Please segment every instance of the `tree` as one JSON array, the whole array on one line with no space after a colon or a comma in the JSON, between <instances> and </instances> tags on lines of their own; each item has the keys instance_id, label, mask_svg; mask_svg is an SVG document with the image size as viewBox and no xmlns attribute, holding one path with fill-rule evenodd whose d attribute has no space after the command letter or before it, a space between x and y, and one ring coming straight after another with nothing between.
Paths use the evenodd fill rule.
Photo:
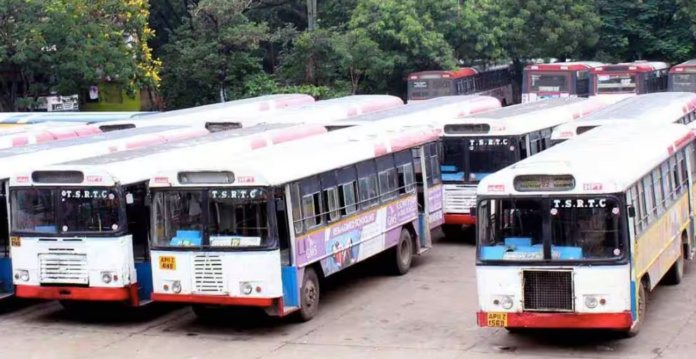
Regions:
<instances>
[{"instance_id":1,"label":"tree","mask_svg":"<svg viewBox=\"0 0 696 359\"><path fill-rule=\"evenodd\" d=\"M256 3L255 0L200 0L196 7L189 10L189 16L172 36L171 42L164 47L162 56L167 67L163 75L164 92L168 106L179 107L186 107L237 98L246 96L247 91L245 87L246 81L262 73L260 43L270 38L268 28L265 24L252 22L243 13Z\"/></svg>"},{"instance_id":2,"label":"tree","mask_svg":"<svg viewBox=\"0 0 696 359\"><path fill-rule=\"evenodd\" d=\"M159 80L158 73L159 62L153 58L147 43L152 34L147 26L148 6L144 0L95 0L0 0L0 73L0 111L17 110L20 99L28 99L54 92L65 94L78 93L89 86L105 80L116 81L131 91L142 86L155 86Z\"/></svg>"},{"instance_id":3,"label":"tree","mask_svg":"<svg viewBox=\"0 0 696 359\"><path fill-rule=\"evenodd\" d=\"M359 0L349 23L349 30L359 31L360 36L370 40L379 45L385 61L390 64L390 71L383 73L385 86L374 90L401 94L405 92L404 80L408 73L415 71L438 69L450 69L456 66L452 48L446 40L443 29L448 27L448 20L456 21L458 2L454 0Z\"/></svg>"},{"instance_id":4,"label":"tree","mask_svg":"<svg viewBox=\"0 0 696 359\"><path fill-rule=\"evenodd\" d=\"M384 77L392 72L393 65L385 55L377 43L370 38L365 30L361 29L356 29L344 35L339 35L335 40L335 47L339 56L339 67L343 74L347 74L350 81L351 89L351 93L355 94L359 92L362 82L367 78L378 88L383 88L387 85L381 82Z\"/></svg>"},{"instance_id":5,"label":"tree","mask_svg":"<svg viewBox=\"0 0 696 359\"><path fill-rule=\"evenodd\" d=\"M688 15L688 9L695 6L689 4L693 2L685 2L680 6L680 0L654 0L623 2L614 2L606 0L599 0L598 5L603 24L600 32L601 38L597 48L597 58L606 61L626 61L643 59L656 60L664 60L672 62L680 62L689 58L694 55L694 35Z\"/></svg>"}]
</instances>

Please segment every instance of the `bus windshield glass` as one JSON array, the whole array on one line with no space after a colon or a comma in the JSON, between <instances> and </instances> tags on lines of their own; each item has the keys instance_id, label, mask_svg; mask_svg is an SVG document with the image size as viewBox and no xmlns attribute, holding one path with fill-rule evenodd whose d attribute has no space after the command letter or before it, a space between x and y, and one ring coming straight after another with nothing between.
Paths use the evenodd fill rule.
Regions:
<instances>
[{"instance_id":1,"label":"bus windshield glass","mask_svg":"<svg viewBox=\"0 0 696 359\"><path fill-rule=\"evenodd\" d=\"M671 90L681 92L696 92L696 74L671 74L671 80L672 86Z\"/></svg>"},{"instance_id":2,"label":"bus windshield glass","mask_svg":"<svg viewBox=\"0 0 696 359\"><path fill-rule=\"evenodd\" d=\"M486 176L515 163L517 159L517 151L513 138L499 137L444 137L443 142L443 152L442 177L444 181L454 181L477 182L481 180Z\"/></svg>"},{"instance_id":3,"label":"bus windshield glass","mask_svg":"<svg viewBox=\"0 0 696 359\"><path fill-rule=\"evenodd\" d=\"M452 79L440 79L440 75L432 75L437 77L437 79L432 79L424 78L429 75L422 75L418 80L409 80L408 85L409 99L414 100L424 100L439 97L453 95L452 88Z\"/></svg>"},{"instance_id":4,"label":"bus windshield glass","mask_svg":"<svg viewBox=\"0 0 696 359\"><path fill-rule=\"evenodd\" d=\"M637 87L635 75L627 74L623 74L609 75L601 74L597 76L597 93L631 93L636 92Z\"/></svg>"},{"instance_id":5,"label":"bus windshield glass","mask_svg":"<svg viewBox=\"0 0 696 359\"><path fill-rule=\"evenodd\" d=\"M39 188L13 190L13 200L11 205L13 221L13 231L31 233L58 233L62 234L81 233L112 233L121 230L121 201L116 188L82 188L45 189Z\"/></svg>"},{"instance_id":6,"label":"bus windshield glass","mask_svg":"<svg viewBox=\"0 0 696 359\"><path fill-rule=\"evenodd\" d=\"M531 73L529 76L529 92L539 92L543 93L548 92L569 92L569 74L565 73Z\"/></svg>"},{"instance_id":7,"label":"bus windshield glass","mask_svg":"<svg viewBox=\"0 0 696 359\"><path fill-rule=\"evenodd\" d=\"M270 235L268 213L269 209L265 190L256 188L226 188L197 191L163 191L154 193L154 213L156 225L155 247L208 247L223 248L262 247L267 246ZM203 234L207 232L207 239Z\"/></svg>"},{"instance_id":8,"label":"bus windshield glass","mask_svg":"<svg viewBox=\"0 0 696 359\"><path fill-rule=\"evenodd\" d=\"M481 260L516 261L560 261L615 260L623 257L625 248L620 229L621 214L619 202L611 197L557 197L552 195L547 198L492 199L480 201L477 214L479 254ZM547 258L549 252L551 257Z\"/></svg>"}]
</instances>

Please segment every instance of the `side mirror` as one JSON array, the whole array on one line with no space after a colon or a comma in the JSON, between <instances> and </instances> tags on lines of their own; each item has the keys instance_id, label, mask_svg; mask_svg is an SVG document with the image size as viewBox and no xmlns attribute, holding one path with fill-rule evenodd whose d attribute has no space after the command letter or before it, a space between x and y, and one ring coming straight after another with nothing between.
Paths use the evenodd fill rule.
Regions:
<instances>
[{"instance_id":1,"label":"side mirror","mask_svg":"<svg viewBox=\"0 0 696 359\"><path fill-rule=\"evenodd\" d=\"M476 216L476 207L471 207L469 211L470 211L470 215L472 216Z\"/></svg>"},{"instance_id":2,"label":"side mirror","mask_svg":"<svg viewBox=\"0 0 696 359\"><path fill-rule=\"evenodd\" d=\"M628 212L628 217L630 218L634 218L636 215L636 211L634 206L628 206L627 210Z\"/></svg>"}]
</instances>

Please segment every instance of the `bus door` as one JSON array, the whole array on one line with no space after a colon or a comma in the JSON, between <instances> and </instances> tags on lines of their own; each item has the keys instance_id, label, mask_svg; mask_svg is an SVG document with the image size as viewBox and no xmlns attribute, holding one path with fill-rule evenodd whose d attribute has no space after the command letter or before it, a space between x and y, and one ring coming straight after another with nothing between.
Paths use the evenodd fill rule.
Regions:
<instances>
[{"instance_id":1,"label":"bus door","mask_svg":"<svg viewBox=\"0 0 696 359\"><path fill-rule=\"evenodd\" d=\"M11 260L10 255L10 246L8 214L8 181L2 181L0 184L0 199L2 199L3 203L0 207L0 299L6 298L12 296L14 292L13 288Z\"/></svg>"},{"instance_id":2,"label":"bus door","mask_svg":"<svg viewBox=\"0 0 696 359\"><path fill-rule=\"evenodd\" d=\"M138 290L139 305L143 305L150 302L150 297L153 292L152 270L149 252L150 216L150 206L148 202L146 182L141 182L125 188L126 204L126 216L128 223L128 232L132 237L134 260Z\"/></svg>"},{"instance_id":3,"label":"bus door","mask_svg":"<svg viewBox=\"0 0 696 359\"><path fill-rule=\"evenodd\" d=\"M419 240L417 244L417 253L421 253L432 247L431 229L442 224L444 220L443 205L443 192L441 183L439 150L439 143L430 143L413 150L419 207Z\"/></svg>"},{"instance_id":4,"label":"bus door","mask_svg":"<svg viewBox=\"0 0 696 359\"><path fill-rule=\"evenodd\" d=\"M690 211L689 210L690 216L690 236L689 240L690 244L690 253L688 253L688 258L693 259L696 248L696 226L694 222L694 217L696 209L696 200L694 190L692 186L696 178L693 177L696 170L696 158L695 145L692 143L687 146L684 152L685 156L686 171L688 192Z\"/></svg>"},{"instance_id":5,"label":"bus door","mask_svg":"<svg viewBox=\"0 0 696 359\"><path fill-rule=\"evenodd\" d=\"M581 70L573 73L572 79L573 77L574 84L575 85L571 84L571 94L575 95L578 97L589 97L590 91L590 70Z\"/></svg>"}]
</instances>

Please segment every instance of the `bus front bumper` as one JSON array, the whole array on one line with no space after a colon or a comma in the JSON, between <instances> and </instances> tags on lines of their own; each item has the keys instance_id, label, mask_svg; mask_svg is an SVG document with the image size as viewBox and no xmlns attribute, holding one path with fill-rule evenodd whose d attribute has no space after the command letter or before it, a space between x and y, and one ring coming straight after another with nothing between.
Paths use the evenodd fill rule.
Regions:
<instances>
[{"instance_id":1,"label":"bus front bumper","mask_svg":"<svg viewBox=\"0 0 696 359\"><path fill-rule=\"evenodd\" d=\"M468 214L444 214L444 223L447 225L467 225L469 226L476 225L476 217Z\"/></svg>"},{"instance_id":2,"label":"bus front bumper","mask_svg":"<svg viewBox=\"0 0 696 359\"><path fill-rule=\"evenodd\" d=\"M22 298L27 298L51 300L70 300L93 301L111 301L115 302L124 301L131 301L134 293L137 299L137 285L131 285L126 287L116 288L88 287L68 287L38 286L16 285L16 296Z\"/></svg>"},{"instance_id":3,"label":"bus front bumper","mask_svg":"<svg viewBox=\"0 0 696 359\"><path fill-rule=\"evenodd\" d=\"M496 316L497 324L490 327L525 328L552 329L571 328L600 329L627 329L631 327L633 322L631 313L627 311L619 313L531 313L519 312L505 313L505 319L501 319ZM480 327L489 327L488 322L488 312L477 312L477 322ZM495 315L500 313L489 313Z\"/></svg>"},{"instance_id":4,"label":"bus front bumper","mask_svg":"<svg viewBox=\"0 0 696 359\"><path fill-rule=\"evenodd\" d=\"M247 298L213 295L198 295L151 293L151 299L156 302L169 302L195 304L219 305L226 306L268 307L275 306L275 300L272 298Z\"/></svg>"}]
</instances>

